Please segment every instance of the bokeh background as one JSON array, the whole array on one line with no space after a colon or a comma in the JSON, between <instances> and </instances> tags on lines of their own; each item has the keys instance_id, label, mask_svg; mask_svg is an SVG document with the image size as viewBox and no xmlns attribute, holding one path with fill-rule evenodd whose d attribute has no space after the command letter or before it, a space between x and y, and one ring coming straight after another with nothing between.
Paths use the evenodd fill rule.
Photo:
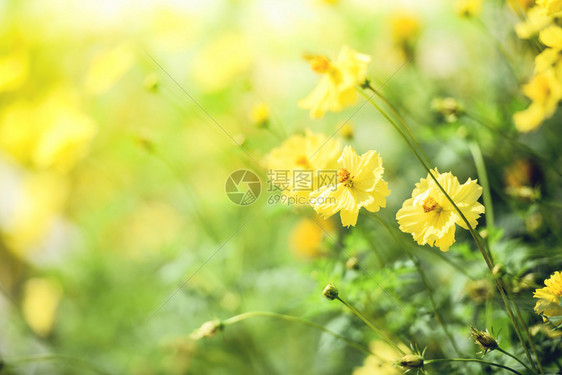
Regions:
<instances>
[{"instance_id":1,"label":"bokeh background","mask_svg":"<svg viewBox=\"0 0 562 375\"><path fill-rule=\"evenodd\" d=\"M560 216L560 118L555 116L534 133L520 135L513 126L512 113L529 105L520 88L533 74L534 45L516 36L517 13L503 1L487 1L475 15L459 14L458 1L339 0L83 1L4 0L0 2L0 359L7 374L351 374L364 364L365 355L329 335L309 327L268 318L249 319L229 327L212 338L196 340L189 335L205 322L259 309L304 317L366 345L376 337L356 318L320 294L327 283L334 282L367 314L407 344L413 340L435 358L452 356L452 349L443 338L413 264L380 224L361 214L357 228L343 229L336 217L319 229L313 209L269 203L263 157L290 135L309 129L337 137L360 152L379 150L392 193L380 217L396 229L394 215L417 181L427 175L384 118L361 98L356 106L314 121L297 104L318 82L302 55L321 54L334 58L343 44L372 57L368 76L400 110L435 165L461 179L477 178L474 155L483 154L494 204L495 223L479 223L494 240L496 259L511 269L516 299L531 326L542 322L533 312L532 289L562 265ZM414 244L408 235L400 236L417 253L459 349L466 354L477 351L468 335L470 324L502 331L502 344L517 353L516 342L479 254L465 233L458 233L457 242L448 253ZM254 170L263 181L262 194L253 205L234 206L225 193L225 181L233 171L244 168ZM560 338L540 327L533 331L550 364L560 355ZM441 98L454 97L468 115L443 117L434 112ZM351 255L359 259L361 270L345 265ZM362 373L401 373L395 369L371 369ZM466 373L481 373L480 365L466 365ZM523 8L532 2L518 1Z\"/></svg>"}]
</instances>

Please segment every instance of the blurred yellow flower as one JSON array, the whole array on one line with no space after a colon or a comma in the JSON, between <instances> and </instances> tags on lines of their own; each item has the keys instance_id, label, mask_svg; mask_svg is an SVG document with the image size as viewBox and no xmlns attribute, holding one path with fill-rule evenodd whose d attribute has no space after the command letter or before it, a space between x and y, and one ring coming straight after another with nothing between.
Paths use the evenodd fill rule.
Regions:
<instances>
[{"instance_id":1,"label":"blurred yellow flower","mask_svg":"<svg viewBox=\"0 0 562 375\"><path fill-rule=\"evenodd\" d=\"M555 25L551 25L541 31L539 35L539 40L545 45L549 47L554 48L559 50L562 49L562 28Z\"/></svg>"},{"instance_id":2,"label":"blurred yellow flower","mask_svg":"<svg viewBox=\"0 0 562 375\"><path fill-rule=\"evenodd\" d=\"M197 55L191 68L191 74L199 87L208 92L215 92L220 91L228 87L232 81L240 77L240 75L249 69L253 60L246 40L243 35L236 32L228 32L212 40L213 42L204 47L202 51Z\"/></svg>"},{"instance_id":3,"label":"blurred yellow flower","mask_svg":"<svg viewBox=\"0 0 562 375\"><path fill-rule=\"evenodd\" d=\"M320 255L321 251L321 245L327 231L329 234L334 229L331 220L326 220L318 221L308 218L303 218L293 228L290 235L290 246L293 253L298 256L306 258L310 258Z\"/></svg>"},{"instance_id":4,"label":"blurred yellow flower","mask_svg":"<svg viewBox=\"0 0 562 375\"><path fill-rule=\"evenodd\" d=\"M0 93L16 89L22 85L25 81L27 79L29 67L29 58L27 54L21 51L17 51L4 56L0 56Z\"/></svg>"},{"instance_id":5,"label":"blurred yellow flower","mask_svg":"<svg viewBox=\"0 0 562 375\"><path fill-rule=\"evenodd\" d=\"M464 17L473 17L477 16L481 13L482 7L482 0L458 0L455 4L455 11L459 16Z\"/></svg>"},{"instance_id":6,"label":"blurred yellow flower","mask_svg":"<svg viewBox=\"0 0 562 375\"><path fill-rule=\"evenodd\" d=\"M285 194L296 199L292 204L305 205L309 204L309 193L316 189L321 185L318 171L334 171L337 167L337 159L341 152L340 142L332 138L327 138L324 134L311 132L307 129L304 135L295 135L286 140L282 145L272 150L265 158L264 163L269 175L269 182Z\"/></svg>"},{"instance_id":7,"label":"blurred yellow flower","mask_svg":"<svg viewBox=\"0 0 562 375\"><path fill-rule=\"evenodd\" d=\"M91 118L82 113L77 107L73 94L63 90L52 92L46 99L41 100L37 103L29 103L21 102L13 104L6 109L0 118L0 148L23 164L42 169L51 168L60 172L65 172L71 169L86 153L90 142L97 132L97 127Z\"/></svg>"},{"instance_id":8,"label":"blurred yellow flower","mask_svg":"<svg viewBox=\"0 0 562 375\"><path fill-rule=\"evenodd\" d=\"M522 39L528 39L539 32L546 27L552 22L552 18L546 15L544 11L539 7L536 6L528 10L525 20L519 24L515 25L515 30L518 37Z\"/></svg>"},{"instance_id":9,"label":"blurred yellow flower","mask_svg":"<svg viewBox=\"0 0 562 375\"><path fill-rule=\"evenodd\" d=\"M33 332L42 337L46 337L51 332L54 325L57 309L62 295L62 291L59 284L44 278L33 278L26 281L23 288L22 313L25 320Z\"/></svg>"},{"instance_id":10,"label":"blurred yellow flower","mask_svg":"<svg viewBox=\"0 0 562 375\"><path fill-rule=\"evenodd\" d=\"M356 87L364 82L366 77L367 67L371 60L370 56L359 53L346 46L343 46L335 62L330 61L329 59L323 56L307 56L311 66L312 70L322 75L319 85L304 99L298 102L299 107L310 110L310 118L321 118L328 111L337 112L348 106L352 105L356 101L357 97Z\"/></svg>"},{"instance_id":11,"label":"blurred yellow flower","mask_svg":"<svg viewBox=\"0 0 562 375\"><path fill-rule=\"evenodd\" d=\"M562 272L557 271L544 281L546 287L535 290L533 297L539 299L536 303L534 309L537 314L541 314L544 317L562 317L562 307L560 304L560 299L562 296Z\"/></svg>"},{"instance_id":12,"label":"blurred yellow flower","mask_svg":"<svg viewBox=\"0 0 562 375\"><path fill-rule=\"evenodd\" d=\"M412 193L412 198L406 200L401 209L396 213L396 218L403 232L412 234L414 240L421 245L438 246L441 251L447 251L455 241L454 235L457 224L465 229L469 228L429 174L426 179L421 179ZM440 174L436 168L431 171L440 184L462 212L470 224L472 228L476 227L479 216L484 213L485 209L477 200L482 195L482 189L475 180L468 179L466 183L461 185L456 177L449 172Z\"/></svg>"},{"instance_id":13,"label":"blurred yellow flower","mask_svg":"<svg viewBox=\"0 0 562 375\"><path fill-rule=\"evenodd\" d=\"M251 110L249 116L251 122L259 127L263 127L267 125L269 121L269 108L266 103L261 102L254 105Z\"/></svg>"},{"instance_id":14,"label":"blurred yellow flower","mask_svg":"<svg viewBox=\"0 0 562 375\"><path fill-rule=\"evenodd\" d=\"M409 43L413 41L418 35L420 30L420 24L418 16L414 13L406 10L403 10L393 14L390 19L392 36L394 40L397 44Z\"/></svg>"},{"instance_id":15,"label":"blurred yellow flower","mask_svg":"<svg viewBox=\"0 0 562 375\"><path fill-rule=\"evenodd\" d=\"M560 16L562 13L562 0L536 0L536 2L537 6L541 7L545 10L547 15L552 16Z\"/></svg>"},{"instance_id":16,"label":"blurred yellow flower","mask_svg":"<svg viewBox=\"0 0 562 375\"><path fill-rule=\"evenodd\" d=\"M347 227L356 225L359 210L363 207L371 212L377 212L382 207L386 207L386 198L390 193L387 182L382 179L383 171L382 160L377 152L369 151L359 157L351 146L346 146L341 156L338 160L339 168L337 174L337 184L326 185L311 193L311 203L316 212L327 218L340 211L342 225Z\"/></svg>"},{"instance_id":17,"label":"blurred yellow flower","mask_svg":"<svg viewBox=\"0 0 562 375\"><path fill-rule=\"evenodd\" d=\"M93 94L102 94L113 86L117 81L132 65L134 61L134 51L132 46L126 42L102 52L94 57L90 64L88 71L86 75L85 84L86 91Z\"/></svg>"},{"instance_id":18,"label":"blurred yellow flower","mask_svg":"<svg viewBox=\"0 0 562 375\"><path fill-rule=\"evenodd\" d=\"M531 99L532 103L527 109L515 113L513 117L516 128L521 132L529 132L537 129L542 122L553 115L557 108L559 102L562 97L562 84L557 74L553 68L548 68L543 72L536 74L529 83L524 86L522 90L525 95Z\"/></svg>"},{"instance_id":19,"label":"blurred yellow flower","mask_svg":"<svg viewBox=\"0 0 562 375\"><path fill-rule=\"evenodd\" d=\"M24 178L19 195L14 197L16 202L8 223L2 229L2 235L10 249L19 256L24 256L35 248L51 228L62 208L67 196L67 183L58 176L45 172L30 174Z\"/></svg>"},{"instance_id":20,"label":"blurred yellow flower","mask_svg":"<svg viewBox=\"0 0 562 375\"><path fill-rule=\"evenodd\" d=\"M354 368L353 375L400 375L404 372L396 366L395 363L398 358L396 349L382 341L372 341L369 346L370 350L374 354L367 357L364 362L363 367ZM409 349L402 344L398 346L405 352L409 352Z\"/></svg>"}]
</instances>

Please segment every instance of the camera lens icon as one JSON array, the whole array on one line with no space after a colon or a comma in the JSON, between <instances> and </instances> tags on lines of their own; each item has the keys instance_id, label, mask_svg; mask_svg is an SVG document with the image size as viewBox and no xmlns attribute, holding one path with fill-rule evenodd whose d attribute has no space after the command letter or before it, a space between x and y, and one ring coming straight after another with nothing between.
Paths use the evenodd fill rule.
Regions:
<instances>
[{"instance_id":1,"label":"camera lens icon","mask_svg":"<svg viewBox=\"0 0 562 375\"><path fill-rule=\"evenodd\" d=\"M225 183L225 189L227 196L232 203L242 206L247 206L253 204L258 198L261 192L261 183L258 176L253 171L243 169L242 170L238 170L230 174Z\"/></svg>"}]
</instances>

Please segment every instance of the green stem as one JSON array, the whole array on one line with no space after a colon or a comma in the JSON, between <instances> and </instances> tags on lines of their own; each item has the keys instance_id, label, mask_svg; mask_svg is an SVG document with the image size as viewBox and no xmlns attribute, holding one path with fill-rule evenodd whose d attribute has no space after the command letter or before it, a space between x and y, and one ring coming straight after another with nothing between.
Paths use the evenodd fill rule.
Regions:
<instances>
[{"instance_id":1,"label":"green stem","mask_svg":"<svg viewBox=\"0 0 562 375\"><path fill-rule=\"evenodd\" d=\"M507 366L500 364L492 362L476 359L451 358L453 359L436 359L428 360L424 361L424 365L433 364L433 363L450 362L471 362L480 363L484 365L487 365L502 368L512 372L519 375L523 375L521 373Z\"/></svg>"},{"instance_id":2,"label":"green stem","mask_svg":"<svg viewBox=\"0 0 562 375\"><path fill-rule=\"evenodd\" d=\"M485 165L480 147L476 142L473 141L469 143L469 148L473 157L477 171L479 181L483 189L483 197L486 214L486 225L488 232L488 236L492 235L494 231L494 220L493 207L490 188ZM494 263L493 257L489 247L489 241L486 248L488 257L489 257L492 263Z\"/></svg>"},{"instance_id":3,"label":"green stem","mask_svg":"<svg viewBox=\"0 0 562 375\"><path fill-rule=\"evenodd\" d=\"M351 305L338 296L338 297L334 298L339 301L345 306L354 314L362 320L378 335L386 342L398 351L402 356L407 354L400 348L385 334L381 331L375 326L359 311Z\"/></svg>"},{"instance_id":4,"label":"green stem","mask_svg":"<svg viewBox=\"0 0 562 375\"><path fill-rule=\"evenodd\" d=\"M385 221L376 214L373 215L383 226L387 231L393 238L396 243L402 248L403 248L406 254L416 267L422 281L427 292L432 306L436 321L442 328L445 334L449 340L456 354L460 354L460 352L453 337L442 319L438 311L437 305L434 298L433 293L426 276L421 266L418 258L414 256L406 246L402 246L400 239L396 235L391 229Z\"/></svg>"},{"instance_id":5,"label":"green stem","mask_svg":"<svg viewBox=\"0 0 562 375\"><path fill-rule=\"evenodd\" d=\"M440 190L455 209L466 226L480 251L491 273L493 274L494 262L488 255L490 251L481 243L481 238L471 225L464 214L450 196L444 189L428 166L424 161L398 124L391 119L365 92L361 91L363 95L392 125L399 133L406 142L409 147L414 153L416 157ZM534 369L534 364L524 340L517 322L511 308L511 302L507 297L504 290L505 286L501 277L494 277L495 282L503 301L510 319L514 327L515 331L529 361Z\"/></svg>"},{"instance_id":6,"label":"green stem","mask_svg":"<svg viewBox=\"0 0 562 375\"><path fill-rule=\"evenodd\" d=\"M350 346L368 355L374 354L368 349L350 340L345 337L326 328L321 325L299 317L264 311L251 311L253 312L248 312L232 317L221 322L224 325L231 325L250 318L259 317L268 317L301 324L307 326L320 330L333 336L343 341Z\"/></svg>"},{"instance_id":7,"label":"green stem","mask_svg":"<svg viewBox=\"0 0 562 375\"><path fill-rule=\"evenodd\" d=\"M3 360L5 368L9 368L18 366L18 365L32 362L45 361L53 361L57 360L62 361L79 363L80 364L96 373L103 375L110 375L110 373L105 371L101 369L89 362L83 359L66 355L58 354L41 354L43 355L38 355L18 358L14 359Z\"/></svg>"},{"instance_id":8,"label":"green stem","mask_svg":"<svg viewBox=\"0 0 562 375\"><path fill-rule=\"evenodd\" d=\"M499 347L497 347L496 350L514 359L530 371L533 372L534 372L532 369L518 358L515 356Z\"/></svg>"}]
</instances>

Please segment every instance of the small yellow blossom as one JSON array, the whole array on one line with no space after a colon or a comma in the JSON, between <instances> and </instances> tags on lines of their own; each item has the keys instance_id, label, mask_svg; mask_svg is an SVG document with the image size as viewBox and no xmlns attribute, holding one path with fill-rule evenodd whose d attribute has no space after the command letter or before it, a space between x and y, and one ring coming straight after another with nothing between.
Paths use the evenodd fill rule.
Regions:
<instances>
[{"instance_id":1,"label":"small yellow blossom","mask_svg":"<svg viewBox=\"0 0 562 375\"><path fill-rule=\"evenodd\" d=\"M419 34L420 30L420 23L418 18L415 13L407 11L401 11L392 15L390 20L391 26L391 33L395 43L399 44L410 43L416 39Z\"/></svg>"},{"instance_id":2,"label":"small yellow blossom","mask_svg":"<svg viewBox=\"0 0 562 375\"><path fill-rule=\"evenodd\" d=\"M547 15L552 16L560 16L562 13L562 0L536 0L537 5L545 10Z\"/></svg>"},{"instance_id":3,"label":"small yellow blossom","mask_svg":"<svg viewBox=\"0 0 562 375\"><path fill-rule=\"evenodd\" d=\"M335 62L330 61L329 59L323 56L311 56L307 57L311 65L312 70L322 75L319 85L304 99L298 102L299 107L310 110L310 118L321 118L328 111L337 112L348 106L352 105L356 101L357 97L356 87L364 82L366 77L367 67L371 60L370 56L358 53L345 45L341 50Z\"/></svg>"},{"instance_id":4,"label":"small yellow blossom","mask_svg":"<svg viewBox=\"0 0 562 375\"><path fill-rule=\"evenodd\" d=\"M268 125L269 119L269 108L266 103L261 102L254 105L251 109L249 115L250 121L254 124L259 127L264 127Z\"/></svg>"},{"instance_id":5,"label":"small yellow blossom","mask_svg":"<svg viewBox=\"0 0 562 375\"><path fill-rule=\"evenodd\" d=\"M448 251L449 247L455 242L454 236L457 224L465 229L469 228L429 174L426 179L421 179L412 193L412 197L404 202L402 208L397 212L396 217L402 231L411 234L416 242L421 245L438 246L441 251ZM465 184L461 185L456 177L449 172L440 174L437 169L433 169L432 173L465 216L472 228L476 227L479 216L484 213L485 209L477 200L482 195L482 188L478 185L476 180L469 179Z\"/></svg>"},{"instance_id":6,"label":"small yellow blossom","mask_svg":"<svg viewBox=\"0 0 562 375\"><path fill-rule=\"evenodd\" d=\"M482 0L458 0L455 4L455 12L460 16L469 18L474 17L479 15L482 9Z\"/></svg>"},{"instance_id":7,"label":"small yellow blossom","mask_svg":"<svg viewBox=\"0 0 562 375\"><path fill-rule=\"evenodd\" d=\"M562 295L562 272L557 271L544 281L546 287L535 290L533 297L539 299L536 303L534 309L537 314L543 315L543 317L562 317L562 307L560 303Z\"/></svg>"},{"instance_id":8,"label":"small yellow blossom","mask_svg":"<svg viewBox=\"0 0 562 375\"><path fill-rule=\"evenodd\" d=\"M341 152L340 142L332 138L327 138L324 134L316 133L306 130L305 135L295 135L286 140L282 145L272 150L265 158L265 165L268 171L270 183L275 186L285 195L293 199L284 203L300 205L307 205L309 201L309 193L320 187L319 177L322 177L322 173L317 171L331 171L337 169L337 160Z\"/></svg>"},{"instance_id":9,"label":"small yellow blossom","mask_svg":"<svg viewBox=\"0 0 562 375\"><path fill-rule=\"evenodd\" d=\"M529 132L537 129L542 122L553 115L556 110L559 101L562 97L562 84L553 68L548 68L543 72L535 75L531 81L523 87L523 93L533 101L528 108L522 111L515 113L513 117L517 129L521 132Z\"/></svg>"},{"instance_id":10,"label":"small yellow blossom","mask_svg":"<svg viewBox=\"0 0 562 375\"><path fill-rule=\"evenodd\" d=\"M390 193L387 182L382 179L383 171L382 160L377 152L369 151L359 157L351 146L346 146L341 156L338 160L339 168L337 172L337 184L326 185L311 193L313 208L326 219L339 211L342 225L347 227L356 225L359 210L363 207L371 212L377 212L382 207L386 207L386 198Z\"/></svg>"}]
</instances>

